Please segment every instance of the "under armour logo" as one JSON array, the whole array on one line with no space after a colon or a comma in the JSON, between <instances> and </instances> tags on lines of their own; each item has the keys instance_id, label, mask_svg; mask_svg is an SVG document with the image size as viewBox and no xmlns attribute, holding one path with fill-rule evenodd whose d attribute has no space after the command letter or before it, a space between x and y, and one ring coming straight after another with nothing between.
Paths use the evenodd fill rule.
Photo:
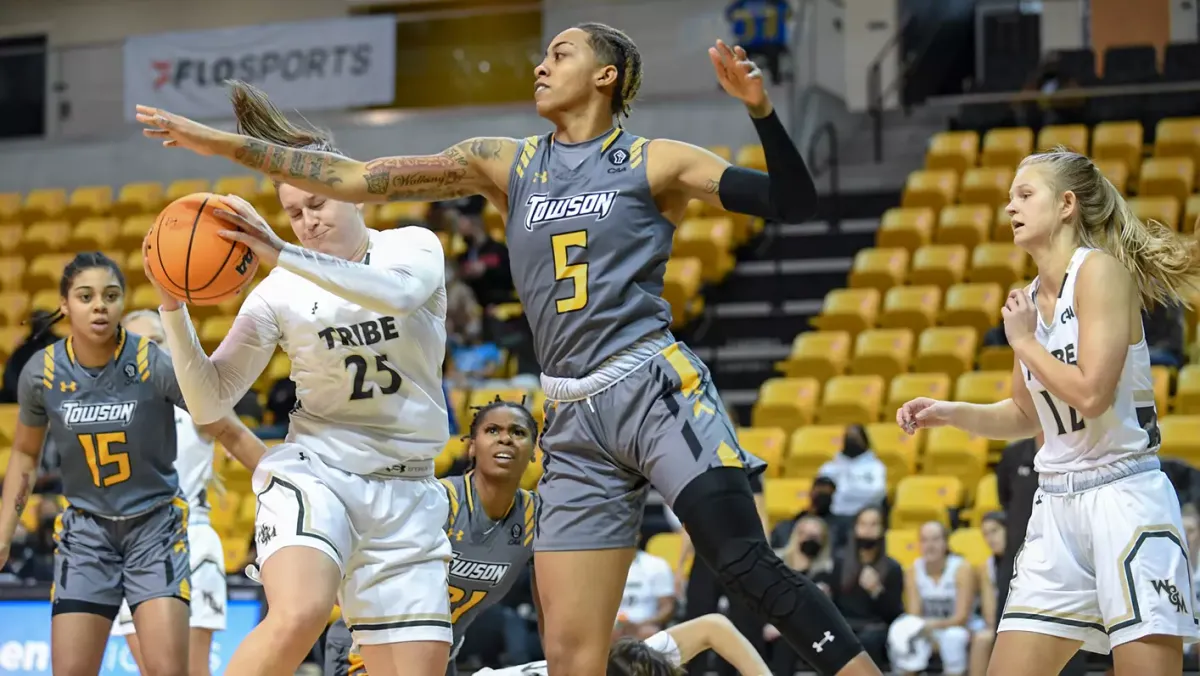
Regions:
<instances>
[{"instance_id":1,"label":"under armour logo","mask_svg":"<svg viewBox=\"0 0 1200 676\"><path fill-rule=\"evenodd\" d=\"M312 307L311 314L314 315L316 314L318 307L318 303L316 302L315 301Z\"/></svg>"},{"instance_id":2,"label":"under armour logo","mask_svg":"<svg viewBox=\"0 0 1200 676\"><path fill-rule=\"evenodd\" d=\"M831 632L826 631L822 639L819 641L812 644L814 650L818 653L823 653L823 646L827 643L832 643L835 639Z\"/></svg>"},{"instance_id":3,"label":"under armour logo","mask_svg":"<svg viewBox=\"0 0 1200 676\"><path fill-rule=\"evenodd\" d=\"M75 392L77 389L77 383L73 381L69 382L59 382L61 392Z\"/></svg>"},{"instance_id":4,"label":"under armour logo","mask_svg":"<svg viewBox=\"0 0 1200 676\"><path fill-rule=\"evenodd\" d=\"M301 450L298 454L299 459L302 461L307 461L307 455L302 451Z\"/></svg>"}]
</instances>

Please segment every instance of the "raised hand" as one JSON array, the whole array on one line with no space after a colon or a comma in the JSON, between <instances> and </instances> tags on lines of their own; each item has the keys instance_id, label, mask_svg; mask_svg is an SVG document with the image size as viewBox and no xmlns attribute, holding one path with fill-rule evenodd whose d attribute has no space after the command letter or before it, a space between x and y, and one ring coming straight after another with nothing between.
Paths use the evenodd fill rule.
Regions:
<instances>
[{"instance_id":1,"label":"raised hand","mask_svg":"<svg viewBox=\"0 0 1200 676\"><path fill-rule=\"evenodd\" d=\"M218 154L221 144L237 136L199 123L161 109L140 105L136 105L136 120L144 125L143 135L150 138L161 139L163 147L176 147L188 149L201 155L211 155Z\"/></svg>"},{"instance_id":2,"label":"raised hand","mask_svg":"<svg viewBox=\"0 0 1200 676\"><path fill-rule=\"evenodd\" d=\"M758 116L769 115L771 105L767 96L761 70L747 55L744 49L739 46L731 47L719 39L714 46L709 48L708 52L718 80L725 92L731 96L740 100Z\"/></svg>"}]
</instances>

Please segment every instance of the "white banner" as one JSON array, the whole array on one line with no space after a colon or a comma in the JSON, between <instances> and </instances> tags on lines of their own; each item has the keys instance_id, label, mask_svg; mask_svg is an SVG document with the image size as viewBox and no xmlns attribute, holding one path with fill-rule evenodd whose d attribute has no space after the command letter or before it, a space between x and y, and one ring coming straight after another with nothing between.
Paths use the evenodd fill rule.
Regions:
<instances>
[{"instance_id":1,"label":"white banner","mask_svg":"<svg viewBox=\"0 0 1200 676\"><path fill-rule=\"evenodd\" d=\"M230 117L232 113L224 81L237 78L263 89L281 109L318 110L391 103L395 92L395 19L391 15L260 25L217 30L157 34L127 38L124 47L124 97L126 117L133 120L135 103L158 107L189 117L204 118Z\"/></svg>"}]
</instances>

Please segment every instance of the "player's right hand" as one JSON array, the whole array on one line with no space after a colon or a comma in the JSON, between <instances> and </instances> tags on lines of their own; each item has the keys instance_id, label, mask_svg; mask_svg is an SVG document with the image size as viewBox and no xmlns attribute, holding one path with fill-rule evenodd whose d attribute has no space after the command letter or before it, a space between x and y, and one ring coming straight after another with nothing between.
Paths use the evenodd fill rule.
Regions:
<instances>
[{"instance_id":1,"label":"player's right hand","mask_svg":"<svg viewBox=\"0 0 1200 676\"><path fill-rule=\"evenodd\" d=\"M164 311L170 312L179 309L182 304L175 298L166 292L162 286L156 280L149 266L148 262L144 255L143 260L143 266L145 275L150 284L155 288L160 298L160 308ZM144 239L143 247L143 251L147 250Z\"/></svg>"},{"instance_id":2,"label":"player's right hand","mask_svg":"<svg viewBox=\"0 0 1200 676\"><path fill-rule=\"evenodd\" d=\"M897 410L896 417L897 424L909 435L913 435L919 429L938 427L949 424L950 403L925 397L918 397L906 403Z\"/></svg>"},{"instance_id":3,"label":"player's right hand","mask_svg":"<svg viewBox=\"0 0 1200 676\"><path fill-rule=\"evenodd\" d=\"M185 148L201 155L212 155L217 153L222 139L226 133L164 110L147 106L136 105L136 120L147 127L143 129L143 135L150 138L161 139L163 147L176 147Z\"/></svg>"}]
</instances>

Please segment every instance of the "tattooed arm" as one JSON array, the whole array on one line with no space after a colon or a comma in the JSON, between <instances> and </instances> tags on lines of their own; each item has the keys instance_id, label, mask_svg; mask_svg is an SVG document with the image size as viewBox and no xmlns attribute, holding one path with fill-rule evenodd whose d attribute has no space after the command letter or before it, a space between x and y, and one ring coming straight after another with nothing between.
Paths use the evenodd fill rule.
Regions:
<instances>
[{"instance_id":1,"label":"tattooed arm","mask_svg":"<svg viewBox=\"0 0 1200 676\"><path fill-rule=\"evenodd\" d=\"M26 506L37 477L38 466L48 423L43 401L44 392L41 359L31 359L22 370L18 387L19 414L13 440L12 451L0 495L0 568L5 563L17 523Z\"/></svg>"}]
</instances>

